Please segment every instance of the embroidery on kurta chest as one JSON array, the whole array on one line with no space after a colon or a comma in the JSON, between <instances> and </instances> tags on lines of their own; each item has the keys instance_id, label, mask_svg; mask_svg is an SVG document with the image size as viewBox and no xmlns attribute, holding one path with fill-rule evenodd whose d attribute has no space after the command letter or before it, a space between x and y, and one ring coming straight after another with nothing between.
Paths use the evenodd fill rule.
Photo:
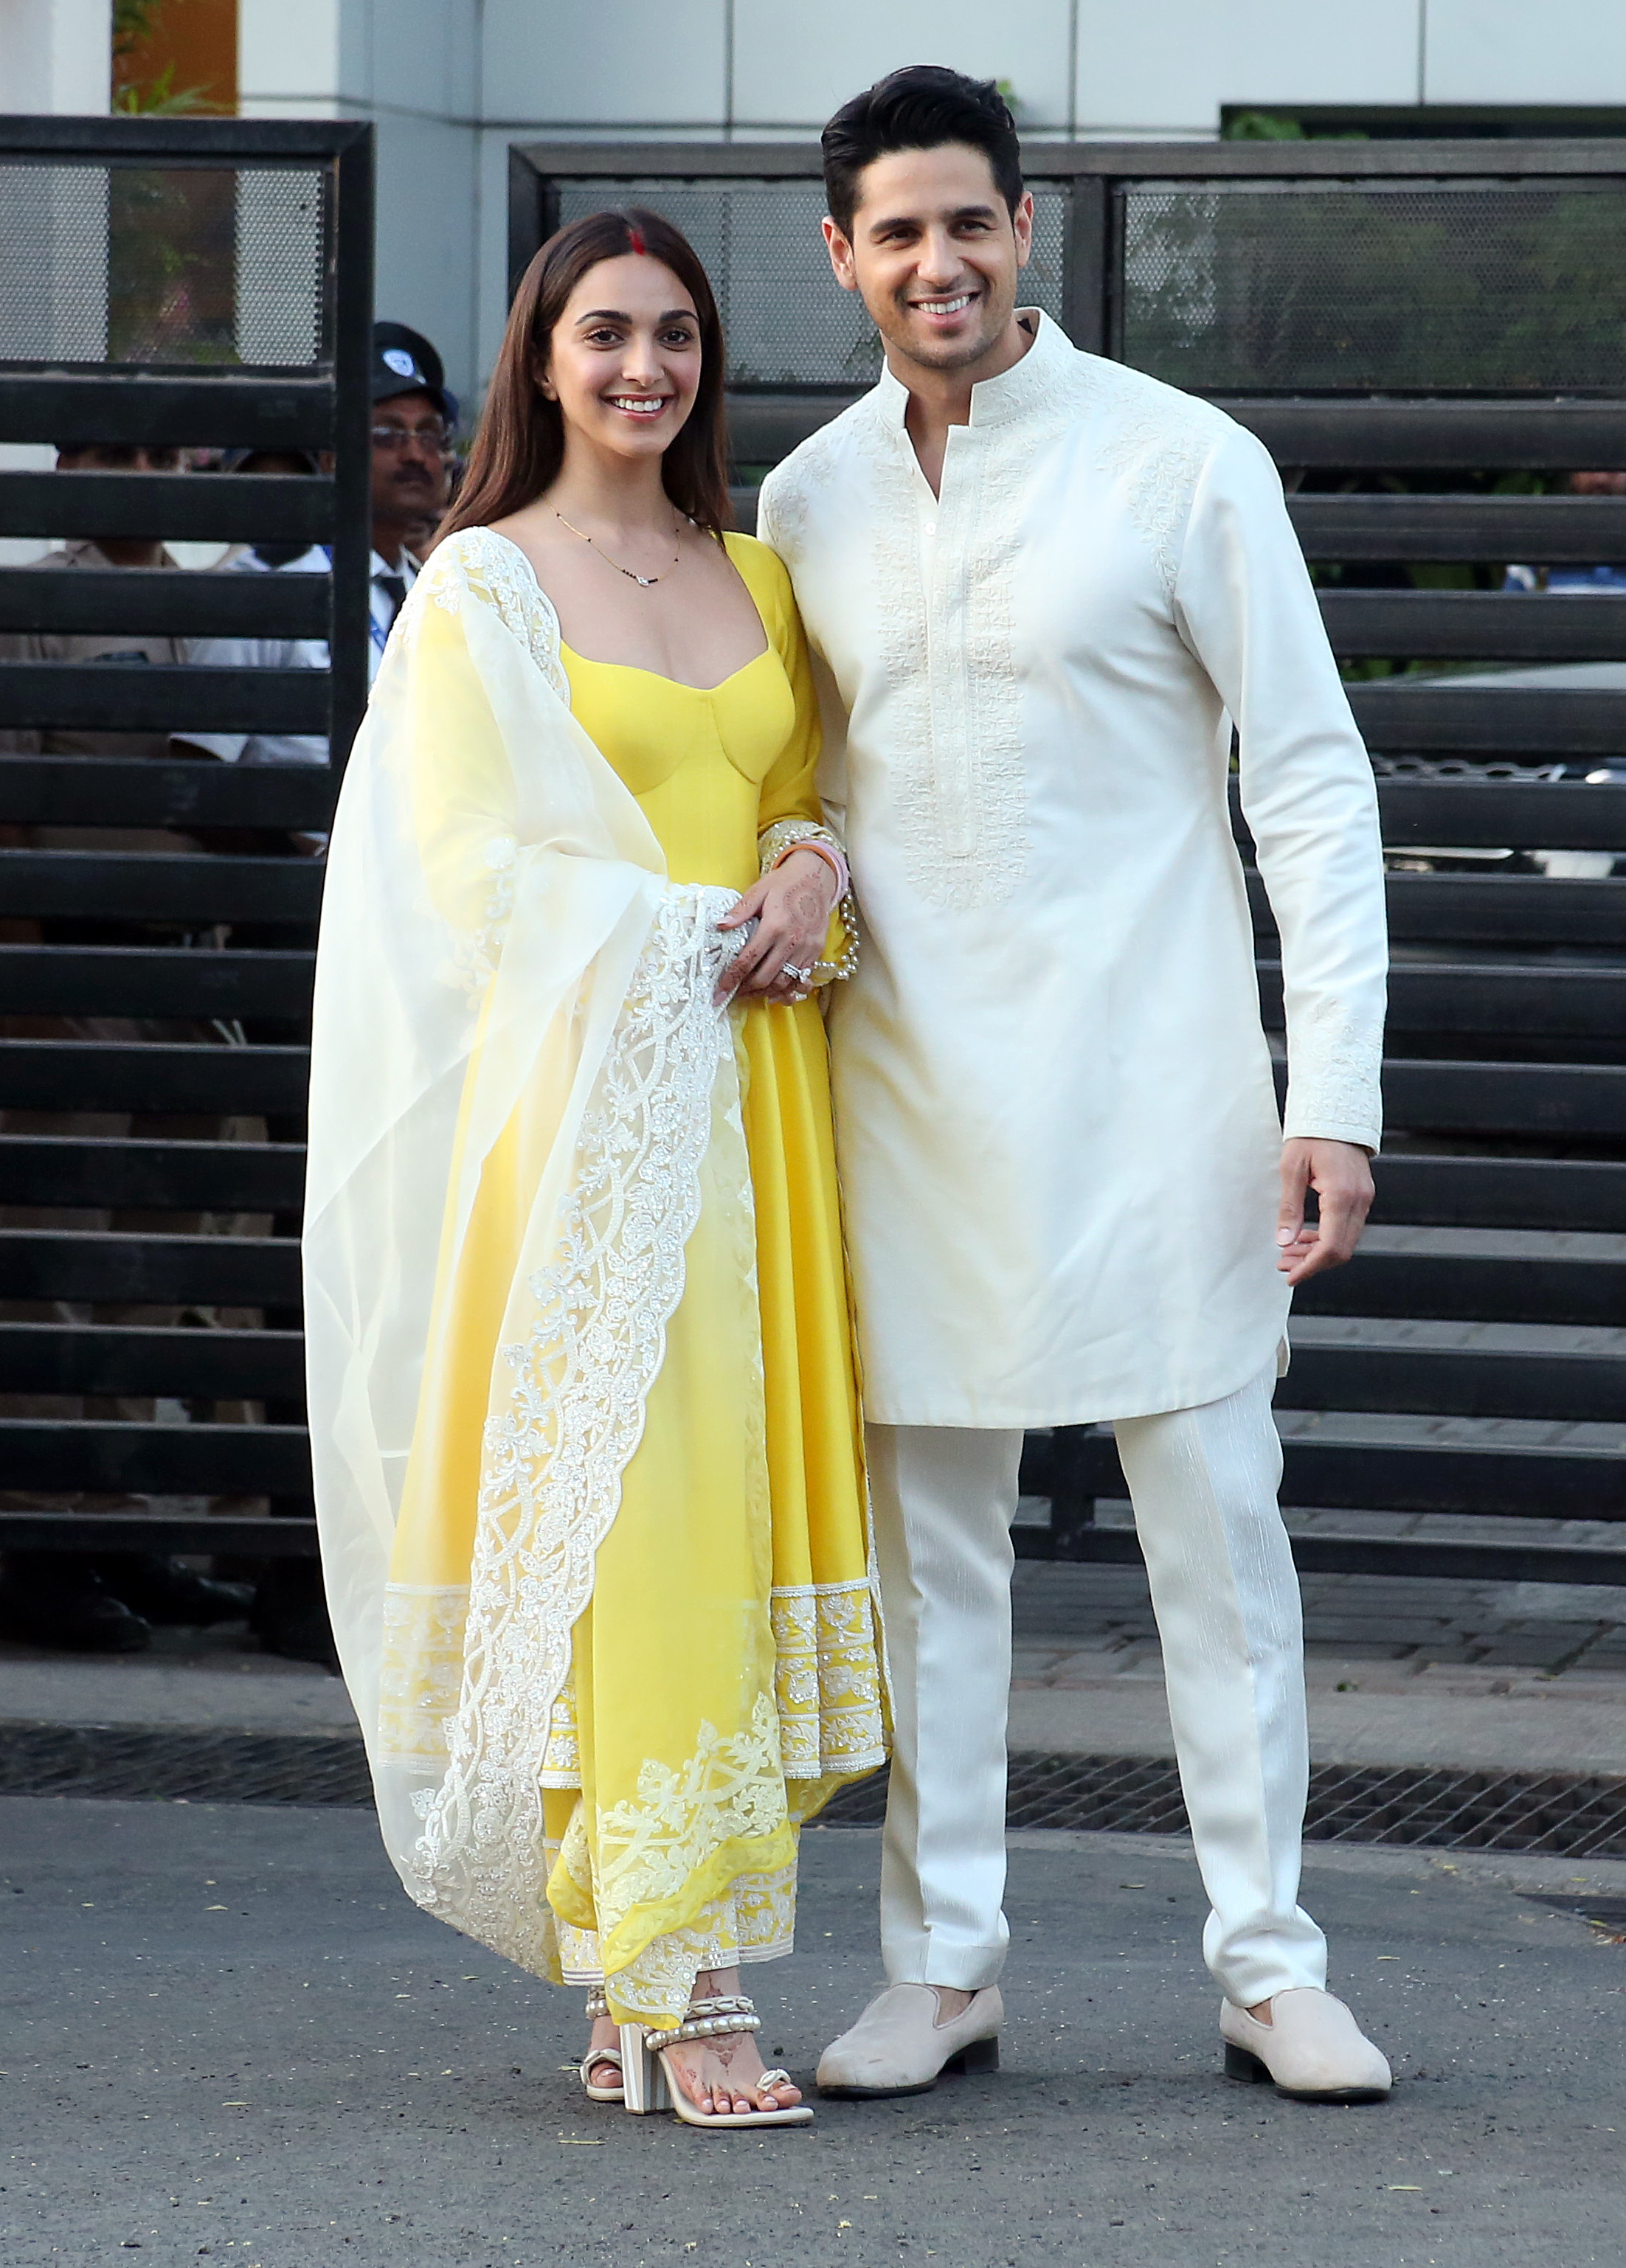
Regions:
<instances>
[{"instance_id":1,"label":"embroidery on kurta chest","mask_svg":"<svg viewBox=\"0 0 1626 2268\"><path fill-rule=\"evenodd\" d=\"M1222 430L1215 414L1170 390L1149 393L1143 379L1120 378L1109 364L1091 363L1085 400L1111 423L1097 460L1102 470L1120 482L1125 508L1133 525L1149 548L1164 600L1171 600L1178 573L1183 535L1198 480Z\"/></svg>"},{"instance_id":2,"label":"embroidery on kurta chest","mask_svg":"<svg viewBox=\"0 0 1626 2268\"><path fill-rule=\"evenodd\" d=\"M1022 686L1015 653L1011 586L1018 564L1020 497L1031 470L1031 453L1000 437L956 508L935 560L922 562L917 470L907 439L875 419L864 419L855 434L876 505L872 556L873 590L892 715L887 753L891 806L912 883L933 904L965 910L1004 902L1018 889L1026 873L1026 794L1022 740Z\"/></svg>"}]
</instances>

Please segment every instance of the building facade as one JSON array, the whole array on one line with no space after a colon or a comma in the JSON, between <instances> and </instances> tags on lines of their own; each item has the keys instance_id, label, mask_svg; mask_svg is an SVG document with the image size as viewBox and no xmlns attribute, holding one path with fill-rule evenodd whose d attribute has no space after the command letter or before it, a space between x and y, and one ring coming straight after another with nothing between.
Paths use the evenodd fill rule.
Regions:
<instances>
[{"instance_id":1,"label":"building facade","mask_svg":"<svg viewBox=\"0 0 1626 2268\"><path fill-rule=\"evenodd\" d=\"M379 312L425 329L443 350L453 385L471 396L492 357L506 308L506 149L521 138L809 139L844 96L903 62L938 61L1004 82L1026 135L1046 137L1208 137L1237 110L1416 110L1419 133L1441 109L1626 106L1626 4L1611 0L1365 0L1359 9L1313 0L1041 0L1011 11L975 0L883 0L837 15L772 0L237 0L236 102L245 116L370 116L379 129ZM105 108L112 29L109 0L0 0L0 110ZM175 83L203 76L181 60Z\"/></svg>"}]
</instances>

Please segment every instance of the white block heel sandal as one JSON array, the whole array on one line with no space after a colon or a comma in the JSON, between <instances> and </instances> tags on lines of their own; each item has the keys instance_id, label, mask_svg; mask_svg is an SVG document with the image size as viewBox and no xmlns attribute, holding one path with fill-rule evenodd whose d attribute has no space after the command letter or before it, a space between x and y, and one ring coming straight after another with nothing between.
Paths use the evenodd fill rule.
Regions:
<instances>
[{"instance_id":1,"label":"white block heel sandal","mask_svg":"<svg viewBox=\"0 0 1626 2268\"><path fill-rule=\"evenodd\" d=\"M667 2051L681 2043L760 2029L760 2021L750 2000L742 1996L725 1996L692 2001L684 2022L674 2028L647 2029L637 2024L620 2027L625 2108L638 2116L671 2109L683 2122L711 2129L810 2124L814 2112L805 2104L743 2112L705 2113L689 2100L666 2059ZM774 2068L736 2092L757 2094L780 2085L793 2084L787 2073Z\"/></svg>"},{"instance_id":2,"label":"white block heel sandal","mask_svg":"<svg viewBox=\"0 0 1626 2268\"><path fill-rule=\"evenodd\" d=\"M614 2084L595 2084L591 2075L595 2069L608 2066L620 2073L623 2069L623 2054L620 2048L590 2048L580 2065L580 2076L584 2091L590 2101L601 2103L621 2104L624 2100L624 2082L619 2078ZM600 1992L589 1994L585 2013L590 2023L606 2016L610 2014L604 1993Z\"/></svg>"}]
</instances>

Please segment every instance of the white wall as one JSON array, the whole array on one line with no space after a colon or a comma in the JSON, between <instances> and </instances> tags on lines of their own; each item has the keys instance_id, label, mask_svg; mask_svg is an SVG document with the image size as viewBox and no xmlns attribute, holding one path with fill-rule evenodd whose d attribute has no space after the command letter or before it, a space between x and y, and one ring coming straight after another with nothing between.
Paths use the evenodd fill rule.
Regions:
<instances>
[{"instance_id":1,"label":"white wall","mask_svg":"<svg viewBox=\"0 0 1626 2268\"><path fill-rule=\"evenodd\" d=\"M1321 103L1408 104L1419 100L1420 0L1364 0L1361 7L1333 8L1321 0L1141 0L1130 9L1117 0L1077 0L1076 115L1079 129L1092 135L1210 135L1216 130L1221 106Z\"/></svg>"},{"instance_id":2,"label":"white wall","mask_svg":"<svg viewBox=\"0 0 1626 2268\"><path fill-rule=\"evenodd\" d=\"M991 8L987 0L867 0L836 15L795 0L240 0L244 114L373 116L380 132L379 311L424 328L445 354L452 384L465 394L490 364L506 311L506 149L521 138L812 138L839 100L892 67L925 59L1009 81L1030 136L1210 136L1224 104L1626 103L1626 0L1031 0ZM107 0L0 0L0 56L9 11L102 6Z\"/></svg>"},{"instance_id":3,"label":"white wall","mask_svg":"<svg viewBox=\"0 0 1626 2268\"><path fill-rule=\"evenodd\" d=\"M1626 101L1626 8L1622 0L1428 0L1424 72L1427 101L1451 104L1620 104Z\"/></svg>"},{"instance_id":4,"label":"white wall","mask_svg":"<svg viewBox=\"0 0 1626 2268\"><path fill-rule=\"evenodd\" d=\"M479 217L478 134L481 0L240 0L240 110L246 117L366 117L375 122L377 151L376 307L381 316L410 323L430 337L442 353L452 387L467 395L475 377L478 283L476 253Z\"/></svg>"},{"instance_id":5,"label":"white wall","mask_svg":"<svg viewBox=\"0 0 1626 2268\"><path fill-rule=\"evenodd\" d=\"M107 114L111 99L111 0L0 0L0 112L86 115Z\"/></svg>"}]
</instances>

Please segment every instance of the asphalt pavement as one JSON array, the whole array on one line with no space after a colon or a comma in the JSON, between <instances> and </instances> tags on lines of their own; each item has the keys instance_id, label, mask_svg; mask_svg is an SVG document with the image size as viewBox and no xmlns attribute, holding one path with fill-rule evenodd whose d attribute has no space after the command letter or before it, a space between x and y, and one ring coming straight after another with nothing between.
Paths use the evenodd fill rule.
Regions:
<instances>
[{"instance_id":1,"label":"asphalt pavement","mask_svg":"<svg viewBox=\"0 0 1626 2268\"><path fill-rule=\"evenodd\" d=\"M1308 2109L1220 2075L1212 1989L1197 1953L1203 1904L1187 1851L1165 1838L1036 1833L1014 1838L1005 2069L892 2103L821 2103L810 2129L716 2136L587 2104L567 2067L583 2036L579 1999L528 1977L418 1912L395 1884L366 1812L18 1798L1 1799L0 2257L8 2268L126 2261L262 2268L651 2268L692 2262L760 2268L940 2261L948 2268L1617 2268L1625 2254L1626 1864L1338 1848L1310 1852L1304 1897L1334 1939L1334 1980L1395 2062L1400 2084L1386 2106ZM803 2075L875 1985L876 1835L829 1829L805 1837L798 1954L752 1978L773 2058Z\"/></svg>"}]
</instances>

